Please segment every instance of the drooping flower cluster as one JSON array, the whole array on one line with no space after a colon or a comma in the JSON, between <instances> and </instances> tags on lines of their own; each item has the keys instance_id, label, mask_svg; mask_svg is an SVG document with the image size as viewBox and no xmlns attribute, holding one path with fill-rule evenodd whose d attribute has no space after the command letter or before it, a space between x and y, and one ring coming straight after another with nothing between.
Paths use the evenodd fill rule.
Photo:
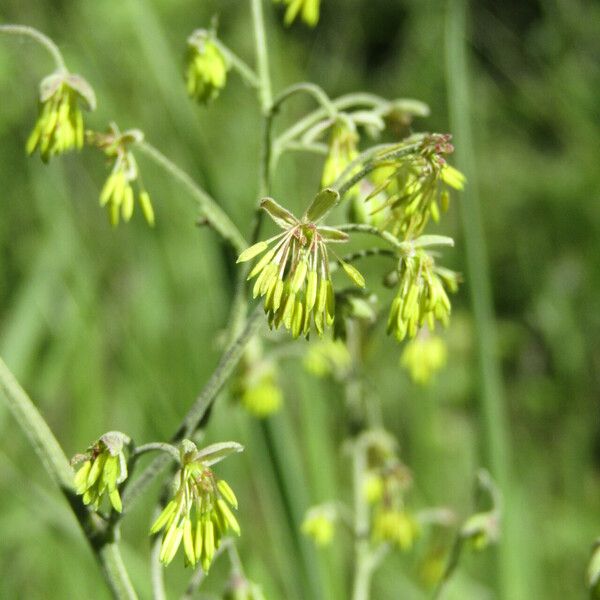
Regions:
<instances>
[{"instance_id":1,"label":"drooping flower cluster","mask_svg":"<svg viewBox=\"0 0 600 600\"><path fill-rule=\"evenodd\" d=\"M353 161L358 157L358 146L359 137L354 124L350 119L340 119L334 123L331 130L328 153L324 164L321 183L321 187L324 188L334 184L338 178L350 164Z\"/></svg>"},{"instance_id":2,"label":"drooping flower cluster","mask_svg":"<svg viewBox=\"0 0 600 600\"><path fill-rule=\"evenodd\" d=\"M425 329L414 339L407 342L401 355L400 361L400 365L407 370L412 380L419 385L427 385L430 381L436 372L443 368L446 363L447 357L447 350L446 343L441 337L427 334Z\"/></svg>"},{"instance_id":3,"label":"drooping flower cluster","mask_svg":"<svg viewBox=\"0 0 600 600\"><path fill-rule=\"evenodd\" d=\"M287 6L284 18L284 22L286 26L291 25L299 14L305 23L311 27L313 27L318 23L320 11L320 0L275 0L276 4L283 1Z\"/></svg>"},{"instance_id":4,"label":"drooping flower cluster","mask_svg":"<svg viewBox=\"0 0 600 600\"><path fill-rule=\"evenodd\" d=\"M119 432L110 432L105 434L88 449L86 453L75 456L72 462L75 464L82 463L75 476L75 487L77 495L82 495L83 504L92 506L94 510L98 510L103 499L107 497L114 510L122 512L122 504L118 487L127 477L127 464L124 453L124 447L130 443L129 437Z\"/></svg>"},{"instance_id":5,"label":"drooping flower cluster","mask_svg":"<svg viewBox=\"0 0 600 600\"><path fill-rule=\"evenodd\" d=\"M333 324L335 312L335 299L329 266L328 244L348 241L347 234L332 228L316 224L340 197L334 190L326 189L318 194L301 219L296 218L293 214L269 198L263 199L261 206L284 231L266 241L261 241L247 249L239 256L238 262L248 261L259 255L264 254L249 273L248 280L256 278L253 290L253 297L264 297L264 307L267 314L270 327L277 329L282 325L296 338L301 334L308 336L313 325L320 336L328 326ZM344 271L357 286L364 287L364 277L352 266L337 258Z\"/></svg>"},{"instance_id":6,"label":"drooping flower cluster","mask_svg":"<svg viewBox=\"0 0 600 600\"><path fill-rule=\"evenodd\" d=\"M216 444L199 451L191 441L186 440L182 443L181 454L181 467L175 478L173 497L151 527L151 535L163 530L162 542L159 556L162 563L169 564L173 559L179 547L183 543L186 564L194 566L200 562L203 570L207 572L224 535L230 531L239 536L240 528L231 508L237 509L238 503L234 493L225 480L218 479L210 467L230 453L241 450L241 446L233 443Z\"/></svg>"},{"instance_id":7,"label":"drooping flower cluster","mask_svg":"<svg viewBox=\"0 0 600 600\"><path fill-rule=\"evenodd\" d=\"M373 202L371 214L382 213L382 227L405 239L411 239L421 234L430 219L437 222L440 216L440 209L446 211L449 203L449 189L462 190L466 179L462 173L447 163L445 156L453 151L450 135L433 134L424 138L419 147L419 151L397 158L382 161L371 177L374 183L374 187L366 199L367 203Z\"/></svg>"},{"instance_id":8,"label":"drooping flower cluster","mask_svg":"<svg viewBox=\"0 0 600 600\"><path fill-rule=\"evenodd\" d=\"M451 305L446 290L456 292L458 285L458 275L454 272L436 265L433 257L420 247L402 256L399 261L398 268L399 283L397 293L392 303L387 326L388 333L393 333L400 342L406 337L414 338L421 327L426 323L430 330L434 329L435 321L439 321L446 327L450 315Z\"/></svg>"},{"instance_id":9,"label":"drooping flower cluster","mask_svg":"<svg viewBox=\"0 0 600 600\"><path fill-rule=\"evenodd\" d=\"M110 222L113 226L117 226L121 217L127 223L133 215L136 196L141 209L148 224L153 227L155 221L154 210L148 193L142 183L136 160L131 151L130 146L143 140L143 134L138 130L129 130L121 133L115 123L111 124L108 133L90 133L89 138L89 143L98 147L112 163L112 170L104 185L100 195L100 205L107 208ZM134 184L136 188L137 194L134 190Z\"/></svg>"},{"instance_id":10,"label":"drooping flower cluster","mask_svg":"<svg viewBox=\"0 0 600 600\"><path fill-rule=\"evenodd\" d=\"M39 115L34 128L28 139L26 147L27 153L31 156L37 149L43 161L47 162L50 157L63 153L72 149L81 149L84 144L84 125L81 107L94 111L96 104L95 95L90 85L80 76L64 72L57 72L44 78L40 84L39 103Z\"/></svg>"},{"instance_id":11,"label":"drooping flower cluster","mask_svg":"<svg viewBox=\"0 0 600 600\"><path fill-rule=\"evenodd\" d=\"M187 41L187 49L186 82L188 94L194 100L202 104L207 104L217 97L226 84L228 65L224 56L214 39L214 34L202 29L192 32Z\"/></svg>"}]
</instances>

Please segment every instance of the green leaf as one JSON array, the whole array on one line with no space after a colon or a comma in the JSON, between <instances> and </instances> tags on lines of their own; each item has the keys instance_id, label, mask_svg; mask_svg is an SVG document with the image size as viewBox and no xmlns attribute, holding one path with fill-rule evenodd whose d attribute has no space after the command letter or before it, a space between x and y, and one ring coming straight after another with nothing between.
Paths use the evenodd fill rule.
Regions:
<instances>
[{"instance_id":1,"label":"green leaf","mask_svg":"<svg viewBox=\"0 0 600 600\"><path fill-rule=\"evenodd\" d=\"M291 226L299 224L298 219L289 211L280 205L273 199L268 197L262 199L260 206L266 211L273 220L276 223L283 229L287 229Z\"/></svg>"},{"instance_id":2,"label":"green leaf","mask_svg":"<svg viewBox=\"0 0 600 600\"><path fill-rule=\"evenodd\" d=\"M335 190L330 188L326 188L317 194L305 213L305 219L311 222L316 222L328 213L339 200L339 193Z\"/></svg>"}]
</instances>

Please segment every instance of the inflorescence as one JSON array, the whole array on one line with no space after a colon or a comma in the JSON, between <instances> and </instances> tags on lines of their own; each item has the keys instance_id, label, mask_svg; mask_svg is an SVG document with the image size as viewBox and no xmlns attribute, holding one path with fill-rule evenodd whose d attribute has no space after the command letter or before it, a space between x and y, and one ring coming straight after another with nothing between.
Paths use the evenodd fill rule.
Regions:
<instances>
[{"instance_id":1,"label":"inflorescence","mask_svg":"<svg viewBox=\"0 0 600 600\"><path fill-rule=\"evenodd\" d=\"M333 243L347 242L349 236L342 231L317 224L320 218L337 202L339 195L331 189L326 189L319 193L302 218L298 218L269 198L263 199L261 206L284 231L266 241L261 241L247 249L239 256L238 262L248 261L259 255L264 254L249 273L248 279L256 278L253 290L253 297L264 297L264 306L270 327L277 329L282 325L296 337L301 334L308 336L313 326L318 334L322 335L325 329L333 324L335 312L335 296L330 272L328 246ZM364 287L364 278L354 267L338 258L344 271L357 286Z\"/></svg>"},{"instance_id":2,"label":"inflorescence","mask_svg":"<svg viewBox=\"0 0 600 600\"><path fill-rule=\"evenodd\" d=\"M152 526L151 533L155 534L162 530L163 534L160 552L160 561L168 565L173 559L182 541L185 555L185 563L194 566L200 562L204 571L208 571L223 538L229 532L240 535L240 527L231 509L237 509L238 503L234 493L226 481L218 478L210 467L212 461L208 459L210 455L198 450L192 442L185 440L181 450L181 467L175 477L173 498L167 504Z\"/></svg>"}]
</instances>

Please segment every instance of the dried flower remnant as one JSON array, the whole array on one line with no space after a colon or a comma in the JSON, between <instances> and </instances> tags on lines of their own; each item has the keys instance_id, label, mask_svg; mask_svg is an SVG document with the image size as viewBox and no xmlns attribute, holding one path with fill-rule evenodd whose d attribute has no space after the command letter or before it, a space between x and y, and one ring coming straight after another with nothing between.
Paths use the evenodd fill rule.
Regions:
<instances>
[{"instance_id":1,"label":"dried flower remnant","mask_svg":"<svg viewBox=\"0 0 600 600\"><path fill-rule=\"evenodd\" d=\"M405 239L410 239L421 234L430 219L437 222L440 216L440 210L447 210L450 198L448 188L463 190L466 179L462 173L447 163L445 156L453 152L450 135L433 134L423 138L418 152L387 160L382 160L371 176L374 187L364 201L368 203L372 201L376 203L369 212L374 216L382 210L385 216L382 227ZM412 142L410 138L403 144ZM384 200L380 200L383 192Z\"/></svg>"}]
</instances>

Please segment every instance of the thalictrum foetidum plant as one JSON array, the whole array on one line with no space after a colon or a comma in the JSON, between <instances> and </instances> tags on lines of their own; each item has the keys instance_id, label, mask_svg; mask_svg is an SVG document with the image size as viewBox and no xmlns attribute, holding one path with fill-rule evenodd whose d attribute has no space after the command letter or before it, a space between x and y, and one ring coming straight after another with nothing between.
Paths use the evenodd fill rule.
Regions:
<instances>
[{"instance_id":1,"label":"thalictrum foetidum plant","mask_svg":"<svg viewBox=\"0 0 600 600\"><path fill-rule=\"evenodd\" d=\"M196 29L181 46L186 59L183 77L189 98L206 110L226 92L229 76L237 75L257 93L264 130L258 193L249 192L247 200L256 217L250 231L244 231L201 186L150 143L138 128L121 132L114 123L96 130L92 122L84 123L82 110L95 108L94 91L82 77L70 74L56 45L40 32L25 26L0 26L0 33L29 36L51 53L58 70L41 81L39 117L26 147L29 154L39 151L42 160L86 145L101 152L110 171L98 195L112 225L132 219L136 203L150 226L168 216L169 203L156 197L157 215L143 182L136 156L143 155L176 181L198 202L203 222L216 231L237 255L238 280L226 335L227 347L214 373L168 443L157 440L138 445L126 434L107 432L83 454L75 456L76 474L64 463L60 446L18 384L1 369L4 391L20 423L36 442L36 447L65 492L116 597L137 597L119 553L119 526L139 498L150 496L149 486L161 473L165 481L154 521L147 526L154 540L152 555L154 572L171 563L181 548L185 566L206 573L221 554L229 557L232 575L226 593L237 599L263 598L260 587L246 578L234 539L244 533L244 519L234 514L239 502L231 487L212 466L242 448L235 441L197 447L202 433L210 428L210 410L219 392L235 374L231 395L254 417L264 418L285 407L286 372L281 363L299 358L313 375L333 378L348 411L346 452L354 491L309 509L299 530L323 547L333 543L345 544L353 555L351 593L354 600L367 600L373 575L389 552L410 552L431 524L448 526L452 519L430 517L435 511L418 507L411 495L413 476L401 460L396 439L376 420L378 398L365 390L365 351L372 336L382 335L378 322L387 321L387 330L400 344L397 354L416 382L425 383L447 360L440 329L448 324L452 310L449 292L456 292L460 276L441 265L440 248L453 246L452 238L425 233L430 223L438 223L449 205L450 192L462 190L466 178L448 162L453 150L449 134L415 133L399 138L396 123L408 124L427 112L419 102L358 93L332 99L316 83L295 83L273 96L263 12L263 0L250 0L255 38L255 70L217 37L216 27ZM268 196L280 156L291 149L319 155L323 161L315 176L314 196L304 199L305 211L298 217L286 206L288 199ZM275 137L273 123L287 99L305 93L320 104ZM458 534L478 548L494 540L497 508L471 519ZM286 26L299 19L311 27L319 21L320 0L284 0ZM372 257L389 264L383 282L367 266ZM141 469L138 458L149 452L159 452L153 463ZM162 577L152 576L155 597L164 597ZM264 214L278 231L271 235L262 233ZM259 297L263 309L250 310Z\"/></svg>"}]
</instances>

